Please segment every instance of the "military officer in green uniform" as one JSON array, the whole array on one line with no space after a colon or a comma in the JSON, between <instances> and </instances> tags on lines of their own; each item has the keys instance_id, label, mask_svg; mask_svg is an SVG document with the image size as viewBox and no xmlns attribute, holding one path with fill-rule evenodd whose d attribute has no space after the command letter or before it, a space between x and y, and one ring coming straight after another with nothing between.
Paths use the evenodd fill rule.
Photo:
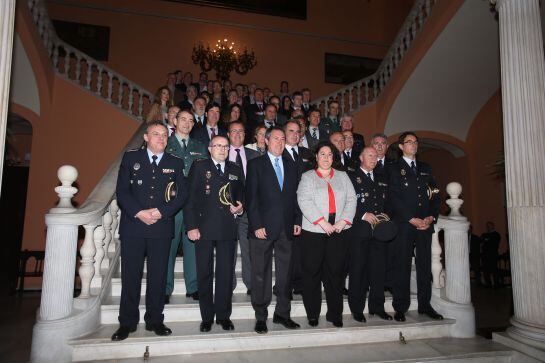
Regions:
<instances>
[{"instance_id":1,"label":"military officer in green uniform","mask_svg":"<svg viewBox=\"0 0 545 363\"><path fill-rule=\"evenodd\" d=\"M198 300L198 293L196 272L195 249L194 243L190 242L183 228L183 214L180 210L175 217L175 235L171 242L171 246L169 259L165 297L165 303L170 303L170 296L173 292L174 286L174 269L176 257L180 242L182 240L183 256L183 266L186 289L186 297L191 297L195 300ZM184 110L177 113L175 124L176 128L176 132L169 137L166 151L182 158L184 162L184 175L187 176L193 162L197 159L204 159L208 158L208 153L205 146L199 141L190 137L189 135L194 125L194 115Z\"/></svg>"}]
</instances>

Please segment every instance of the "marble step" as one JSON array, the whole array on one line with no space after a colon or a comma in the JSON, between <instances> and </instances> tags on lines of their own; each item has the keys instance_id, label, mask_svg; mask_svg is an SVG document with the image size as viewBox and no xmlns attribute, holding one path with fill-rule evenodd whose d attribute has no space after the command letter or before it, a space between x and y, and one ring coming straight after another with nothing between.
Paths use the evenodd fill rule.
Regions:
<instances>
[{"instance_id":1,"label":"marble step","mask_svg":"<svg viewBox=\"0 0 545 363\"><path fill-rule=\"evenodd\" d=\"M193 321L200 322L201 318L198 301L188 298L184 296L172 296L169 304L165 305L164 312L165 322L172 322ZM245 292L233 294L231 319L255 319L254 311L251 305L251 298ZM105 300L101 306L101 324L116 324L118 320L120 297L110 297ZM294 295L294 299L291 304L291 317L306 317L306 312L303 303L301 295ZM392 299L390 295L387 295L384 307L386 311L393 314ZM139 307L141 323L143 320L145 309L145 297L142 296ZM418 306L416 295L411 295L411 301L410 310L416 310ZM269 317L273 316L275 305L275 296L269 307ZM324 294L322 302L321 314L325 316L327 309ZM350 312L346 296L344 299L344 313ZM364 310L366 317L369 317L367 307Z\"/></svg>"},{"instance_id":2,"label":"marble step","mask_svg":"<svg viewBox=\"0 0 545 363\"><path fill-rule=\"evenodd\" d=\"M73 349L73 361L83 361L142 357L147 346L153 357L181 354L188 355L242 351L260 351L262 355L265 349L279 349L371 343L399 341L400 332L408 342L419 339L442 338L450 336L450 327L455 321L449 318L438 322L419 315L414 311L407 313L407 321L403 323L382 320L377 317L370 318L366 324L355 322L349 315L344 315L344 328L335 328L322 317L317 328L310 327L304 317L295 317L294 320L301 324L301 329L289 330L268 320L269 334L256 334L254 331L255 319L233 320L235 331L223 331L219 325L214 324L211 333L199 333L199 322L181 322L168 324L174 333L170 336L160 337L145 330L143 324L139 325L137 332L131 334L128 339L120 342L113 342L109 339L119 325L101 325L97 331L91 334L69 342Z\"/></svg>"},{"instance_id":3,"label":"marble step","mask_svg":"<svg viewBox=\"0 0 545 363\"><path fill-rule=\"evenodd\" d=\"M450 338L407 340L405 345L395 342L371 343L351 345L321 346L260 351L244 351L213 353L206 353L195 355L190 354L186 355L156 356L155 352L150 351L151 362L158 363L212 363L221 362L240 363L245 362L276 363L280 362L285 363L377 363L394 362L401 363L426 362L457 363L471 362L480 363L507 363L514 362L513 353L505 346L480 337L466 339ZM142 357L99 361L96 363L142 363Z\"/></svg>"},{"instance_id":4,"label":"marble step","mask_svg":"<svg viewBox=\"0 0 545 363\"><path fill-rule=\"evenodd\" d=\"M174 288L173 295L181 295L185 296L186 292L185 280L182 272L174 272ZM121 278L119 272L111 281L111 296L121 296ZM245 293L247 290L242 280L241 271L236 271L236 285L234 293ZM145 272L141 284L141 295L145 295L147 285L146 276ZM274 274L272 279L274 284L275 279Z\"/></svg>"},{"instance_id":5,"label":"marble step","mask_svg":"<svg viewBox=\"0 0 545 363\"><path fill-rule=\"evenodd\" d=\"M183 266L183 257L177 256L176 258L174 272L182 272L184 271ZM242 267L241 256L237 256L235 268L235 271L241 271ZM144 272L147 272L147 264L145 261L144 268ZM122 271L121 270L121 262L119 265L118 272ZM274 270L274 261L272 265L273 267L273 272Z\"/></svg>"}]
</instances>

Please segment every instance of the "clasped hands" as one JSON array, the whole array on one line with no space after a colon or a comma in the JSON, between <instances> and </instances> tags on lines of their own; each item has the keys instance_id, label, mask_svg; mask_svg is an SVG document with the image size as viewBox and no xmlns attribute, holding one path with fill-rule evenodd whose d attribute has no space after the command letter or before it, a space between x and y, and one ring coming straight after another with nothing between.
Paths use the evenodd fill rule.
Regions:
<instances>
[{"instance_id":1,"label":"clasped hands","mask_svg":"<svg viewBox=\"0 0 545 363\"><path fill-rule=\"evenodd\" d=\"M144 223L147 225L151 225L155 223L160 219L162 218L162 216L160 212L157 208L152 208L150 209L142 210L137 213L135 217L139 219Z\"/></svg>"},{"instance_id":2,"label":"clasped hands","mask_svg":"<svg viewBox=\"0 0 545 363\"><path fill-rule=\"evenodd\" d=\"M187 232L187 234L188 238L192 241L196 241L200 239L201 238L200 229L199 231L198 227ZM237 205L235 206L230 205L230 212L233 214L237 215L241 215L243 212L243 206L241 202L237 200Z\"/></svg>"},{"instance_id":3,"label":"clasped hands","mask_svg":"<svg viewBox=\"0 0 545 363\"><path fill-rule=\"evenodd\" d=\"M344 229L347 224L348 223L344 220L340 220L333 225L324 219L322 219L318 224L324 231L328 236L334 233L339 233Z\"/></svg>"},{"instance_id":4,"label":"clasped hands","mask_svg":"<svg viewBox=\"0 0 545 363\"><path fill-rule=\"evenodd\" d=\"M259 239L265 239L267 238L267 234L265 228L262 228L255 230L254 235ZM296 236L300 235L302 230L301 226L297 225L294 225L293 234Z\"/></svg>"},{"instance_id":5,"label":"clasped hands","mask_svg":"<svg viewBox=\"0 0 545 363\"><path fill-rule=\"evenodd\" d=\"M432 223L433 223L434 219L431 215L423 219L419 218L413 218L408 222L412 225L418 230L427 230Z\"/></svg>"}]
</instances>

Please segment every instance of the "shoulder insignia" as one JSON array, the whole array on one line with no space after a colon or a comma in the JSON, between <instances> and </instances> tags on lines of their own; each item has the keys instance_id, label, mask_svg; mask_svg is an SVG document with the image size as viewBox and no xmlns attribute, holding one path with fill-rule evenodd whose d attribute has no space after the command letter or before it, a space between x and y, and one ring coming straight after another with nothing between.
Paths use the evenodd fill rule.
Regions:
<instances>
[{"instance_id":1,"label":"shoulder insignia","mask_svg":"<svg viewBox=\"0 0 545 363\"><path fill-rule=\"evenodd\" d=\"M126 151L128 152L133 152L141 150L141 148L133 148L135 149L130 149Z\"/></svg>"},{"instance_id":2,"label":"shoulder insignia","mask_svg":"<svg viewBox=\"0 0 545 363\"><path fill-rule=\"evenodd\" d=\"M181 159L183 159L181 157L173 153L167 152L166 153L176 158Z\"/></svg>"}]
</instances>

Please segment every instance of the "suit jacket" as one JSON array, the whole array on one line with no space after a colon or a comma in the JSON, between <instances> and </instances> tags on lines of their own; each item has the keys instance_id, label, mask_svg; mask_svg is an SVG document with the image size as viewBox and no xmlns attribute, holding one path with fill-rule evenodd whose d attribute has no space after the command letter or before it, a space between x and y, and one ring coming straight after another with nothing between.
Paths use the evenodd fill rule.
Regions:
<instances>
[{"instance_id":1,"label":"suit jacket","mask_svg":"<svg viewBox=\"0 0 545 363\"><path fill-rule=\"evenodd\" d=\"M316 144L317 145L320 141L326 140L329 138L329 134L327 129L324 128L320 125L318 128L319 138L317 139L312 137L312 133L311 131L312 125L311 127L310 124L305 133L305 136L307 140L310 149L312 150Z\"/></svg>"},{"instance_id":2,"label":"suit jacket","mask_svg":"<svg viewBox=\"0 0 545 363\"><path fill-rule=\"evenodd\" d=\"M248 231L250 237L255 238L254 232L258 229L265 228L268 240L274 240L278 238L283 228L288 239L293 239L293 225L301 225L302 216L296 201L296 194L299 177L296 165L286 154L282 156L284 170L283 181L283 188L280 190L275 171L268 154L249 160L248 165L246 183L246 197L249 226Z\"/></svg>"},{"instance_id":3,"label":"suit jacket","mask_svg":"<svg viewBox=\"0 0 545 363\"><path fill-rule=\"evenodd\" d=\"M212 159L201 159L194 162L190 170L188 179L189 187L189 197L187 205L184 209L184 220L185 230L188 231L198 228L200 232L202 240L229 240L237 238L237 222L235 217L230 211L230 207L225 205L220 202L219 193L220 188L229 183L233 199L240 201L244 204L243 182L243 174L242 169L232 162L226 161L223 175L220 175Z\"/></svg>"},{"instance_id":4,"label":"suit jacket","mask_svg":"<svg viewBox=\"0 0 545 363\"><path fill-rule=\"evenodd\" d=\"M207 149L201 142L190 137L188 139L187 145L185 150L178 140L174 134L170 137L169 137L166 149L169 153L173 154L181 158L184 162L184 175L187 176L193 162L198 159L205 159L209 157Z\"/></svg>"},{"instance_id":5,"label":"suit jacket","mask_svg":"<svg viewBox=\"0 0 545 363\"><path fill-rule=\"evenodd\" d=\"M382 166L377 165L374 170L374 173L381 174L385 175L385 176L387 180L389 179L388 174L388 170L391 164L395 163L395 160L385 157Z\"/></svg>"},{"instance_id":6,"label":"suit jacket","mask_svg":"<svg viewBox=\"0 0 545 363\"><path fill-rule=\"evenodd\" d=\"M424 218L428 216L433 216L436 220L439 212L440 198L436 195L430 200L427 193L428 186L432 188L437 186L436 182L432 174L431 167L423 162L416 161L416 176L413 172L410 167L402 157L397 162L390 165L389 170L389 184L388 207L392 212L394 220L399 223L408 223L411 218Z\"/></svg>"},{"instance_id":7,"label":"suit jacket","mask_svg":"<svg viewBox=\"0 0 545 363\"><path fill-rule=\"evenodd\" d=\"M311 161L313 156L309 149L298 145L298 156L296 160L294 160L292 151L290 146L285 146L288 148L284 150L284 154L289 158L289 160L294 162L298 169L300 175L311 168Z\"/></svg>"},{"instance_id":8,"label":"suit jacket","mask_svg":"<svg viewBox=\"0 0 545 363\"><path fill-rule=\"evenodd\" d=\"M365 146L365 143L363 135L353 132L354 142L353 149L355 154L359 155L363 150Z\"/></svg>"},{"instance_id":9,"label":"suit jacket","mask_svg":"<svg viewBox=\"0 0 545 363\"><path fill-rule=\"evenodd\" d=\"M246 158L246 164L251 160L257 157L261 156L261 154L257 151L252 149L245 146L243 146ZM245 184L245 177L243 173L243 181ZM230 153L229 155L228 159L229 161ZM231 151L232 150L229 150L229 154ZM246 166L246 171L247 169L247 164Z\"/></svg>"},{"instance_id":10,"label":"suit jacket","mask_svg":"<svg viewBox=\"0 0 545 363\"><path fill-rule=\"evenodd\" d=\"M117 200L122 211L120 226L120 235L147 238L172 238L174 234L174 221L173 217L184 205L188 196L188 189L183 172L184 168L184 163L182 159L165 151L154 173L150 162L146 148L126 152L123 157L119 171L116 188ZM138 211L157 207L163 217L153 225L147 225L135 217ZM175 182L177 194L173 199L168 202L164 199L167 186L171 182Z\"/></svg>"},{"instance_id":11,"label":"suit jacket","mask_svg":"<svg viewBox=\"0 0 545 363\"><path fill-rule=\"evenodd\" d=\"M340 119L338 116L335 122L331 119L328 117L323 117L320 122L320 126L321 126L326 130L328 135L332 134L330 133L341 131L340 124Z\"/></svg>"},{"instance_id":12,"label":"suit jacket","mask_svg":"<svg viewBox=\"0 0 545 363\"><path fill-rule=\"evenodd\" d=\"M205 126L199 128L193 129L191 133L190 132L190 137L194 138L196 140L200 141L206 147L208 147L210 140L207 127ZM216 124L217 131L217 135L223 136L227 137L227 131L222 127L218 124L217 126Z\"/></svg>"},{"instance_id":13,"label":"suit jacket","mask_svg":"<svg viewBox=\"0 0 545 363\"><path fill-rule=\"evenodd\" d=\"M257 124L260 116L262 117L265 111L266 105L265 101L263 104L262 111L260 111L258 106L257 103L249 104L248 103L245 107L245 112L247 117L249 121L251 121L255 124Z\"/></svg>"},{"instance_id":14,"label":"suit jacket","mask_svg":"<svg viewBox=\"0 0 545 363\"><path fill-rule=\"evenodd\" d=\"M198 129L203 127L207 122L207 118L206 113L201 117L203 117L202 122L198 122L197 117L193 112L194 120L194 126L192 130L192 133Z\"/></svg>"}]
</instances>

